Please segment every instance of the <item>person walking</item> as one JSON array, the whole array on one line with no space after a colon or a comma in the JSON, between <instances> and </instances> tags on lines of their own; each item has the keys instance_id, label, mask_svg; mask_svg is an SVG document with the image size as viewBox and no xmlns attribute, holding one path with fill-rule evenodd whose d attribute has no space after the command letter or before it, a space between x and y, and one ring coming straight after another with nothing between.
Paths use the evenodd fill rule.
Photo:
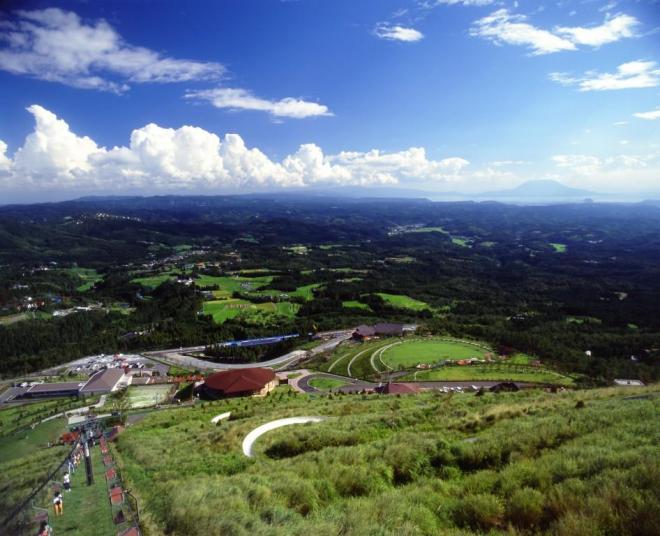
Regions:
<instances>
[{"instance_id":1,"label":"person walking","mask_svg":"<svg viewBox=\"0 0 660 536\"><path fill-rule=\"evenodd\" d=\"M65 472L64 476L63 477L63 481L64 489L68 492L72 491L71 490L70 476L68 472Z\"/></svg>"},{"instance_id":2,"label":"person walking","mask_svg":"<svg viewBox=\"0 0 660 536\"><path fill-rule=\"evenodd\" d=\"M50 527L47 521L42 521L40 527L38 534L38 536L51 536L52 532Z\"/></svg>"},{"instance_id":3,"label":"person walking","mask_svg":"<svg viewBox=\"0 0 660 536\"><path fill-rule=\"evenodd\" d=\"M61 493L57 492L53 500L55 515L58 516L63 515L63 498Z\"/></svg>"}]
</instances>

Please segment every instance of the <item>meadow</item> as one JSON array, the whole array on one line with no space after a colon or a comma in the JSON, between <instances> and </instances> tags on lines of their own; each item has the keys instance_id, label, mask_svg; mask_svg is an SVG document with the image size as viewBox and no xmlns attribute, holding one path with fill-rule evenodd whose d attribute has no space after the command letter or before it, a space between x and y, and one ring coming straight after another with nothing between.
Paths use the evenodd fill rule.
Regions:
<instances>
[{"instance_id":1,"label":"meadow","mask_svg":"<svg viewBox=\"0 0 660 536\"><path fill-rule=\"evenodd\" d=\"M564 536L607 534L649 536L660 533L660 422L656 419L660 404L658 386L644 388L613 388L552 394L536 390L480 396L430 393L409 396L353 395L310 396L277 391L263 399L235 399L152 413L120 435L115 446L126 479L140 500L144 535L331 535L470 534L513 535L542 534ZM328 421L273 431L257 441L255 458L246 458L241 451L242 440L250 430L271 420L296 415L323 415ZM231 410L232 418L219 426L210 423L212 416Z\"/></svg>"},{"instance_id":2,"label":"meadow","mask_svg":"<svg viewBox=\"0 0 660 536\"><path fill-rule=\"evenodd\" d=\"M386 293L377 293L386 303L396 308L407 309L418 311L429 308L428 304L422 301L416 300L405 295L392 294Z\"/></svg>"}]
</instances>

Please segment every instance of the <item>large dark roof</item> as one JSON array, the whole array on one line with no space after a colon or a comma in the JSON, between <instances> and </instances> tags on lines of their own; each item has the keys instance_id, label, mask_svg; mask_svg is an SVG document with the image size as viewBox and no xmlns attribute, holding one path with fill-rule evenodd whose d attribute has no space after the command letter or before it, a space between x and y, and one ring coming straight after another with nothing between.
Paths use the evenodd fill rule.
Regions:
<instances>
[{"instance_id":1,"label":"large dark roof","mask_svg":"<svg viewBox=\"0 0 660 536\"><path fill-rule=\"evenodd\" d=\"M373 327L365 325L362 325L358 326L354 334L357 336L367 337L371 337L375 335L375 331Z\"/></svg>"},{"instance_id":2,"label":"large dark roof","mask_svg":"<svg viewBox=\"0 0 660 536\"><path fill-rule=\"evenodd\" d=\"M80 393L89 392L105 391L110 392L124 376L124 370L119 368L112 368L100 371L89 378L88 382L80 389Z\"/></svg>"},{"instance_id":3,"label":"large dark roof","mask_svg":"<svg viewBox=\"0 0 660 536\"><path fill-rule=\"evenodd\" d=\"M234 394L238 393L259 391L275 378L275 374L273 370L265 368L250 368L246 369L240 369L218 372L207 377L204 384L207 388L227 394Z\"/></svg>"},{"instance_id":4,"label":"large dark roof","mask_svg":"<svg viewBox=\"0 0 660 536\"><path fill-rule=\"evenodd\" d=\"M392 335L401 335L403 331L403 324L395 323L379 323L374 326L375 334Z\"/></svg>"},{"instance_id":5,"label":"large dark roof","mask_svg":"<svg viewBox=\"0 0 660 536\"><path fill-rule=\"evenodd\" d=\"M29 388L28 392L31 394L44 393L50 393L64 391L76 391L80 388L81 382L62 382L60 383L50 383L38 384L33 386Z\"/></svg>"}]
</instances>

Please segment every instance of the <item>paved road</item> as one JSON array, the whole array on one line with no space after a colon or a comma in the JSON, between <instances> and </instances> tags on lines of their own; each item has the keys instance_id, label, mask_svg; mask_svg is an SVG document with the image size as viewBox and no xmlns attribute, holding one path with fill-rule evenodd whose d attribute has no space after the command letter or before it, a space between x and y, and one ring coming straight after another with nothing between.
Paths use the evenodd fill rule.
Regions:
<instances>
[{"instance_id":1,"label":"paved road","mask_svg":"<svg viewBox=\"0 0 660 536\"><path fill-rule=\"evenodd\" d=\"M333 349L342 342L350 338L354 330L340 330L342 331L320 333L319 335L333 335L332 339L322 343L309 351L295 350L277 358L257 363L238 364L213 362L184 354L195 352L202 352L206 346L200 346L145 352L145 356L157 359L171 365L192 368L202 371L237 369L251 368L255 366L274 368L281 368L291 365L304 359Z\"/></svg>"}]
</instances>

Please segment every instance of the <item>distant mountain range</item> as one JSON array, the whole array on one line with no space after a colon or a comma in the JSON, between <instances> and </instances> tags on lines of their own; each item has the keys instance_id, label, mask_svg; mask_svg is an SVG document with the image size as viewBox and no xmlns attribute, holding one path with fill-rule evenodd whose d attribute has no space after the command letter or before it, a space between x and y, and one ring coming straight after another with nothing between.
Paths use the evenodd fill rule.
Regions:
<instances>
[{"instance_id":1,"label":"distant mountain range","mask_svg":"<svg viewBox=\"0 0 660 536\"><path fill-rule=\"evenodd\" d=\"M475 198L498 199L504 198L525 199L565 199L600 197L603 195L592 191L569 187L563 184L553 180L537 180L526 182L513 189L496 191L490 191L474 195Z\"/></svg>"}]
</instances>

